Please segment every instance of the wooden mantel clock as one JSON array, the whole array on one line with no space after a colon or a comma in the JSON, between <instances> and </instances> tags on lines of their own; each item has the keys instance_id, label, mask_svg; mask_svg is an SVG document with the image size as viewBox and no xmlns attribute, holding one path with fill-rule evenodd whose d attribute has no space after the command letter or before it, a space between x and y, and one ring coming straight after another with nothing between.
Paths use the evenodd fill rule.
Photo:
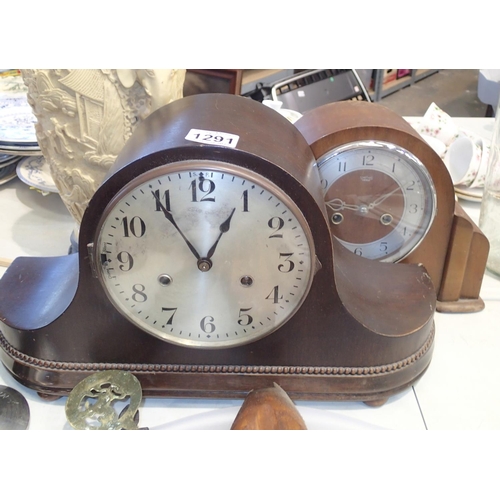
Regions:
<instances>
[{"instance_id":1,"label":"wooden mantel clock","mask_svg":"<svg viewBox=\"0 0 500 500\"><path fill-rule=\"evenodd\" d=\"M329 217L314 155L301 133L281 115L257 102L233 95L205 94L180 99L153 113L138 127L88 206L81 225L78 254L58 257L16 259L0 280L1 359L16 379L48 398L66 395L86 376L100 370L127 370L139 377L145 396L245 398L249 391L278 384L294 399L331 400L359 400L376 405L409 386L424 373L431 360L434 337L435 288L424 267L416 264L402 265L359 257L331 237Z\"/></svg>"},{"instance_id":2,"label":"wooden mantel clock","mask_svg":"<svg viewBox=\"0 0 500 500\"><path fill-rule=\"evenodd\" d=\"M425 266L437 290L437 310L444 312L474 312L484 309L484 303L479 295L489 249L488 240L455 200L452 182L446 166L436 153L404 119L385 107L375 103L346 101L328 104L309 111L295 123L310 145L318 162L332 234L349 250L371 259L389 262L420 263Z\"/></svg>"}]
</instances>

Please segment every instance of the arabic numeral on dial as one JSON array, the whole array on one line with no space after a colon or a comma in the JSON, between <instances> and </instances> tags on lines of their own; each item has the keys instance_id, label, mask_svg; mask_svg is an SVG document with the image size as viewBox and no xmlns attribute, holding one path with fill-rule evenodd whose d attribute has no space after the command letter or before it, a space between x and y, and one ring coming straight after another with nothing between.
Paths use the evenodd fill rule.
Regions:
<instances>
[{"instance_id":1,"label":"arabic numeral on dial","mask_svg":"<svg viewBox=\"0 0 500 500\"><path fill-rule=\"evenodd\" d=\"M275 304L279 303L279 301L283 299L283 296L280 296L279 293L279 287L277 286L275 286L270 293L266 298L266 300L272 300Z\"/></svg>"},{"instance_id":2,"label":"arabic numeral on dial","mask_svg":"<svg viewBox=\"0 0 500 500\"><path fill-rule=\"evenodd\" d=\"M192 196L192 202L201 202L206 201L211 202L215 202L215 197L210 197L208 196L214 192L216 187L214 182L210 179L206 179L201 173L197 182L196 178L190 184ZM198 201L198 191L204 194Z\"/></svg>"},{"instance_id":3,"label":"arabic numeral on dial","mask_svg":"<svg viewBox=\"0 0 500 500\"><path fill-rule=\"evenodd\" d=\"M130 237L131 233L134 237L138 238L142 237L146 231L146 226L144 222L140 217L136 216L129 220L126 215L122 220L123 231L124 237Z\"/></svg>"},{"instance_id":4,"label":"arabic numeral on dial","mask_svg":"<svg viewBox=\"0 0 500 500\"><path fill-rule=\"evenodd\" d=\"M279 217L272 217L268 222L268 226L275 231L268 237L271 238L283 238L283 236L279 231L283 228L285 223L283 219Z\"/></svg>"},{"instance_id":5,"label":"arabic numeral on dial","mask_svg":"<svg viewBox=\"0 0 500 500\"><path fill-rule=\"evenodd\" d=\"M359 255L357 256L361 256L363 255L362 248L360 247L358 247L354 249L354 254Z\"/></svg>"},{"instance_id":6,"label":"arabic numeral on dial","mask_svg":"<svg viewBox=\"0 0 500 500\"><path fill-rule=\"evenodd\" d=\"M162 307L161 310L163 312L167 311L168 312L172 312L172 313L166 323L166 325L172 325L174 316L177 310L177 308L170 308Z\"/></svg>"},{"instance_id":7,"label":"arabic numeral on dial","mask_svg":"<svg viewBox=\"0 0 500 500\"><path fill-rule=\"evenodd\" d=\"M409 208L409 212L410 214L414 214L417 213L418 209L418 205L416 204L410 204Z\"/></svg>"},{"instance_id":8,"label":"arabic numeral on dial","mask_svg":"<svg viewBox=\"0 0 500 500\"><path fill-rule=\"evenodd\" d=\"M156 205L155 210L159 212L162 212L162 199L164 200L164 204L163 206L166 210L170 212L171 211L170 200L170 195L169 190L165 190L162 196L160 198L160 191L159 189L153 192L154 196Z\"/></svg>"},{"instance_id":9,"label":"arabic numeral on dial","mask_svg":"<svg viewBox=\"0 0 500 500\"><path fill-rule=\"evenodd\" d=\"M412 179L406 188L407 191L412 191L414 190L414 186L416 182L413 180Z\"/></svg>"},{"instance_id":10,"label":"arabic numeral on dial","mask_svg":"<svg viewBox=\"0 0 500 500\"><path fill-rule=\"evenodd\" d=\"M280 253L280 259L284 258L285 260L286 266L283 262L282 264L278 265L278 270L283 273L288 273L292 271L295 267L295 266L294 262L290 260L293 255L293 253Z\"/></svg>"},{"instance_id":11,"label":"arabic numeral on dial","mask_svg":"<svg viewBox=\"0 0 500 500\"><path fill-rule=\"evenodd\" d=\"M347 166L347 162L345 161L343 162L339 162L338 171L339 172L346 172Z\"/></svg>"},{"instance_id":12,"label":"arabic numeral on dial","mask_svg":"<svg viewBox=\"0 0 500 500\"><path fill-rule=\"evenodd\" d=\"M121 271L122 271L126 272L131 270L134 264L134 260L131 254L125 251L122 251L117 254L117 259L121 264L119 267Z\"/></svg>"},{"instance_id":13,"label":"arabic numeral on dial","mask_svg":"<svg viewBox=\"0 0 500 500\"><path fill-rule=\"evenodd\" d=\"M243 212L249 212L248 203L248 190L244 190L242 195L243 203Z\"/></svg>"},{"instance_id":14,"label":"arabic numeral on dial","mask_svg":"<svg viewBox=\"0 0 500 500\"><path fill-rule=\"evenodd\" d=\"M141 303L146 302L147 298L147 296L145 292L145 286L141 284L134 284L132 288L134 292L132 295L132 299L136 302Z\"/></svg>"},{"instance_id":15,"label":"arabic numeral on dial","mask_svg":"<svg viewBox=\"0 0 500 500\"><path fill-rule=\"evenodd\" d=\"M365 166L373 166L374 156L375 155L369 154L365 155L363 155L362 165Z\"/></svg>"},{"instance_id":16,"label":"arabic numeral on dial","mask_svg":"<svg viewBox=\"0 0 500 500\"><path fill-rule=\"evenodd\" d=\"M388 247L388 243L383 241L384 242L380 242L380 252L384 252L387 253Z\"/></svg>"},{"instance_id":17,"label":"arabic numeral on dial","mask_svg":"<svg viewBox=\"0 0 500 500\"><path fill-rule=\"evenodd\" d=\"M208 334L210 334L214 332L216 328L214 323L214 317L210 316L206 316L201 320L200 325L200 329L201 327L202 331Z\"/></svg>"},{"instance_id":18,"label":"arabic numeral on dial","mask_svg":"<svg viewBox=\"0 0 500 500\"><path fill-rule=\"evenodd\" d=\"M241 308L239 311L239 317L238 324L242 326L249 326L253 321L253 317L246 313L252 309L253 308Z\"/></svg>"}]
</instances>

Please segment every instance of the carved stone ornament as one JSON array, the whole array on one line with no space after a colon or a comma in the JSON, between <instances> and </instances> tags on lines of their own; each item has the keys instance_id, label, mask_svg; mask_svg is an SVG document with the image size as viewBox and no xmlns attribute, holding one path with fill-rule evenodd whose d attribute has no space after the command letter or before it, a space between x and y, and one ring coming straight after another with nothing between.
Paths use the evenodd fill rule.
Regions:
<instances>
[{"instance_id":1,"label":"carved stone ornament","mask_svg":"<svg viewBox=\"0 0 500 500\"><path fill-rule=\"evenodd\" d=\"M184 69L147 70L143 69L26 69L21 72L28 89L28 100L37 119L36 134L42 153L49 164L53 179L66 207L79 225L88 203L137 124L156 109L183 97Z\"/></svg>"}]
</instances>

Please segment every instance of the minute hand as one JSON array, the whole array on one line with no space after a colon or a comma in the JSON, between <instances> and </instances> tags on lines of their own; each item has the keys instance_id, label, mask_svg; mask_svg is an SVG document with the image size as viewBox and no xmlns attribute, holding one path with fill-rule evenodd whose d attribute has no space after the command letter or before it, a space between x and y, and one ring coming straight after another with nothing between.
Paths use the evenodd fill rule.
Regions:
<instances>
[{"instance_id":1,"label":"minute hand","mask_svg":"<svg viewBox=\"0 0 500 500\"><path fill-rule=\"evenodd\" d=\"M184 240L191 251L195 257L199 260L200 256L195 248L186 237L176 223L174 219L172 214L163 206L159 198L153 190L152 193L164 215L165 215L166 219L170 221L171 223L176 229Z\"/></svg>"},{"instance_id":2,"label":"minute hand","mask_svg":"<svg viewBox=\"0 0 500 500\"><path fill-rule=\"evenodd\" d=\"M380 204L396 192L402 189L399 186L390 192L383 195L378 198L373 202L368 205L369 210L370 209L374 208Z\"/></svg>"}]
</instances>

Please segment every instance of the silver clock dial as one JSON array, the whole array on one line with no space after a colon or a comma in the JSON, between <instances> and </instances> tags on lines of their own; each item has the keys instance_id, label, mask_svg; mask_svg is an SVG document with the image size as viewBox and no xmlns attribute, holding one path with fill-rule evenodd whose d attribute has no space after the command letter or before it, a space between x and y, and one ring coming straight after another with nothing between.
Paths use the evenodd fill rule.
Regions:
<instances>
[{"instance_id":1,"label":"silver clock dial","mask_svg":"<svg viewBox=\"0 0 500 500\"><path fill-rule=\"evenodd\" d=\"M213 348L229 347L250 342L270 333L288 320L299 308L306 296L313 278L314 246L306 221L291 199L265 178L228 164L208 161L186 161L159 167L138 177L115 196L99 224L95 258L98 262L99 276L108 296L119 311L140 328L163 340L190 347Z\"/></svg>"},{"instance_id":2,"label":"silver clock dial","mask_svg":"<svg viewBox=\"0 0 500 500\"><path fill-rule=\"evenodd\" d=\"M322 156L318 162L332 232L346 248L357 254L370 259L392 262L400 260L417 247L427 233L432 223L436 209L436 193L431 177L422 163L412 154L406 150L393 144L379 141L358 141L337 148Z\"/></svg>"}]
</instances>

